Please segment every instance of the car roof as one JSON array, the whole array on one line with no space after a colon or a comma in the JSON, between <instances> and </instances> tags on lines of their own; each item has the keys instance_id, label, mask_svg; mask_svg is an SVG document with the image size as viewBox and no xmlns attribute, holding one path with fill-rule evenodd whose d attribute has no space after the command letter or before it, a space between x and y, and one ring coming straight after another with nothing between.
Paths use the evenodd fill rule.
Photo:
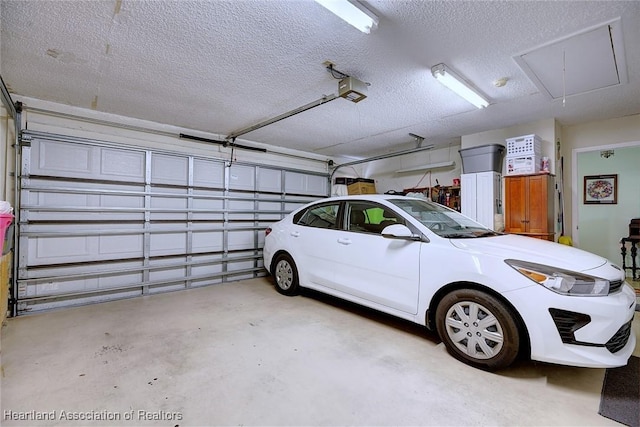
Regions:
<instances>
[{"instance_id":1,"label":"car roof","mask_svg":"<svg viewBox=\"0 0 640 427\"><path fill-rule=\"evenodd\" d=\"M360 195L355 195L337 196L329 197L325 199L317 200L320 201L343 200L366 200L375 201L395 199L401 198L410 199L417 199L421 200L421 198L406 196L399 194L364 194Z\"/></svg>"}]
</instances>

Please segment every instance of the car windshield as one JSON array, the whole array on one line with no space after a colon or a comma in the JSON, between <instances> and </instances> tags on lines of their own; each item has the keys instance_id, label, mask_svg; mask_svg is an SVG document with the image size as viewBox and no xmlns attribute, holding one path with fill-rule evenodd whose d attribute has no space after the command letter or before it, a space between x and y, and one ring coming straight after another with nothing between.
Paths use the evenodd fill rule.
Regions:
<instances>
[{"instance_id":1,"label":"car windshield","mask_svg":"<svg viewBox=\"0 0 640 427\"><path fill-rule=\"evenodd\" d=\"M418 199L405 198L407 199L391 199L389 201L410 215L439 236L446 238L473 238L493 236L501 234L489 229L452 209L436 203Z\"/></svg>"}]
</instances>

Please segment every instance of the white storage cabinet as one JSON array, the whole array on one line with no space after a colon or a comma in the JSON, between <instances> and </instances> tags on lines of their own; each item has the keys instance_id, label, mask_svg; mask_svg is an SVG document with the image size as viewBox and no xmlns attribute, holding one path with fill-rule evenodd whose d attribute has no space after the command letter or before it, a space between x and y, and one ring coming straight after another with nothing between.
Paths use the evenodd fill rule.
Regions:
<instances>
[{"instance_id":1,"label":"white storage cabinet","mask_svg":"<svg viewBox=\"0 0 640 427\"><path fill-rule=\"evenodd\" d=\"M475 220L485 226L491 229L496 229L495 216L502 213L501 180L501 174L494 171L487 172L461 174L461 213Z\"/></svg>"}]
</instances>

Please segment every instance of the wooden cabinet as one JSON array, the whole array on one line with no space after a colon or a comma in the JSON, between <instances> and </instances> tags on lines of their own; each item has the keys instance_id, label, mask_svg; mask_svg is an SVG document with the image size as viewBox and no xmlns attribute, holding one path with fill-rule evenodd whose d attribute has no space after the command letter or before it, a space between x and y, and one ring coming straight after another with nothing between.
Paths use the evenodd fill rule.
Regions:
<instances>
[{"instance_id":1,"label":"wooden cabinet","mask_svg":"<svg viewBox=\"0 0 640 427\"><path fill-rule=\"evenodd\" d=\"M554 176L547 174L512 176L505 177L505 232L518 234L554 241Z\"/></svg>"}]
</instances>

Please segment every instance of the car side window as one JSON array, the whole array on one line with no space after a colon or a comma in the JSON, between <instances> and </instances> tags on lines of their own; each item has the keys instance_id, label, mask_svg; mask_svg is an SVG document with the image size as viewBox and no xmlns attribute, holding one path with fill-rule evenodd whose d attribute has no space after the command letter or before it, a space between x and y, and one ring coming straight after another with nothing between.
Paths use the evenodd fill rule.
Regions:
<instances>
[{"instance_id":1,"label":"car side window","mask_svg":"<svg viewBox=\"0 0 640 427\"><path fill-rule=\"evenodd\" d=\"M371 202L349 202L346 211L347 216L345 224L348 231L373 233L380 234L386 226L396 224L405 224L404 220L389 209Z\"/></svg>"},{"instance_id":2,"label":"car side window","mask_svg":"<svg viewBox=\"0 0 640 427\"><path fill-rule=\"evenodd\" d=\"M333 204L325 204L311 207L302 213L298 220L294 222L298 225L318 228L337 229L338 225L338 219L339 203Z\"/></svg>"}]
</instances>

